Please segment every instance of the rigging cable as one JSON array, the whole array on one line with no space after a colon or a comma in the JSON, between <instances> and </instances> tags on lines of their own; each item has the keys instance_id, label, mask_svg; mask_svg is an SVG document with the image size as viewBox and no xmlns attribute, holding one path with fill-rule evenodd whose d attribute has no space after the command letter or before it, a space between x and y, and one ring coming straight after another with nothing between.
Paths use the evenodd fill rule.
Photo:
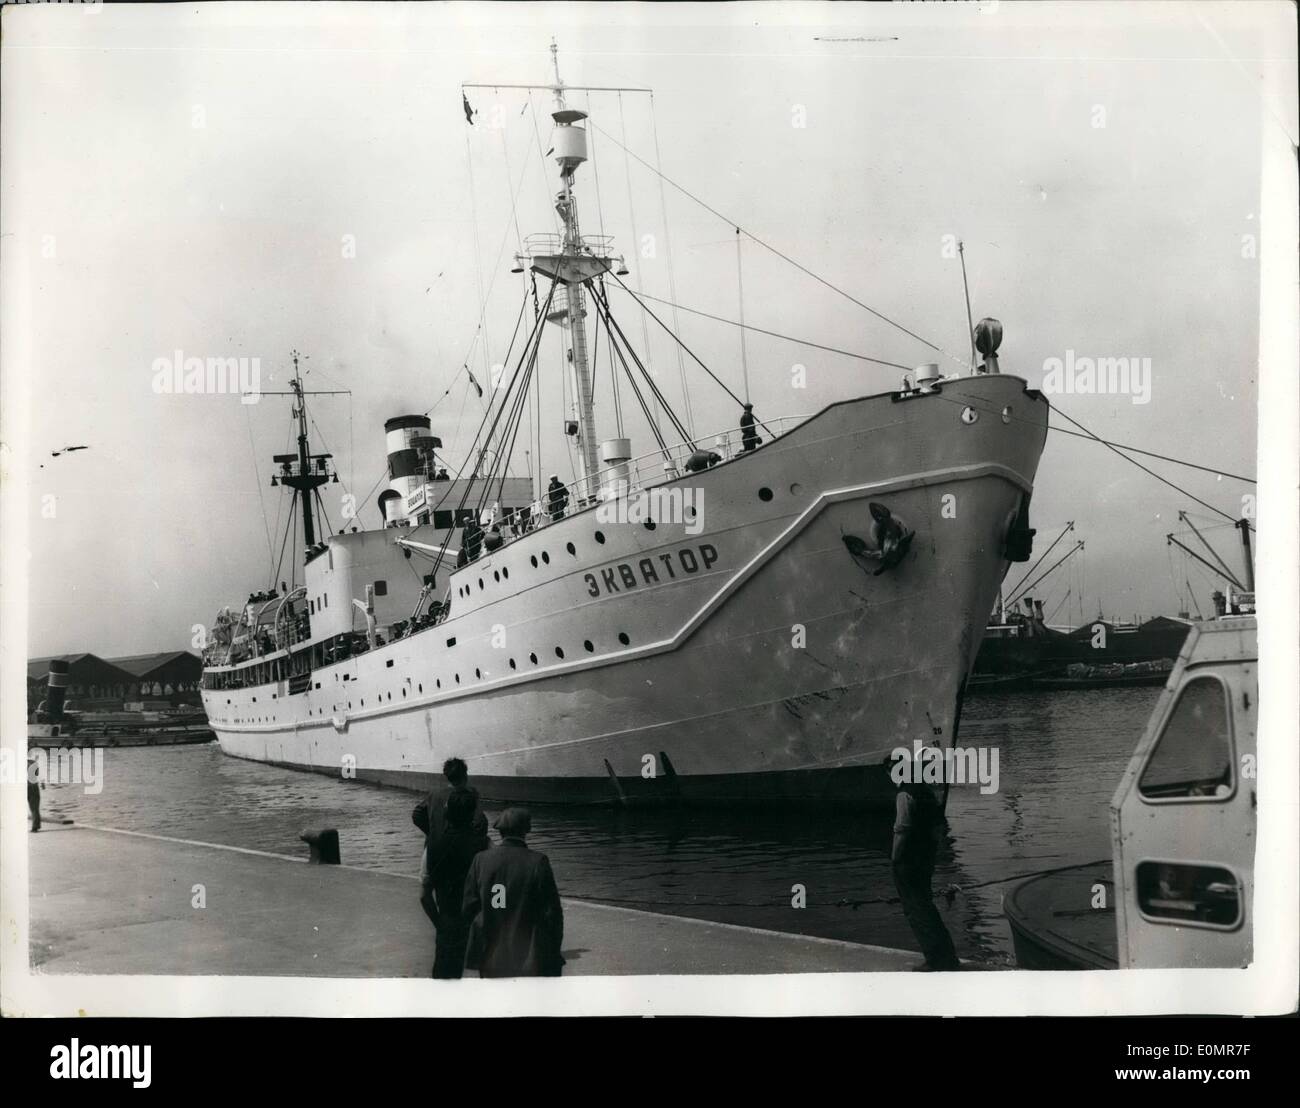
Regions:
<instances>
[{"instance_id":1,"label":"rigging cable","mask_svg":"<svg viewBox=\"0 0 1300 1108\"><path fill-rule=\"evenodd\" d=\"M658 398L674 427L686 443L690 445L692 450L696 450L696 445L682 422L668 404L651 375L640 361L622 329L611 313L607 300L599 297L598 302L603 310L608 333L612 336L616 331L625 348L637 366L654 396ZM593 285L593 296L599 296Z\"/></svg>"},{"instance_id":2,"label":"rigging cable","mask_svg":"<svg viewBox=\"0 0 1300 1108\"><path fill-rule=\"evenodd\" d=\"M669 290L669 295L673 302L677 299L670 231L666 210L666 199L663 176L660 170L661 160L653 92L650 92L650 108L653 142L655 153L655 172L657 176L660 199L660 216L664 234ZM681 348L674 346L680 381L683 394L686 423L694 436L695 421ZM680 320L674 306L673 313L674 330L680 332Z\"/></svg>"},{"instance_id":3,"label":"rigging cable","mask_svg":"<svg viewBox=\"0 0 1300 1108\"><path fill-rule=\"evenodd\" d=\"M254 441L249 410L250 405L241 405L245 412L251 452L259 503L263 517L265 535L268 551L268 569L273 569L275 557L272 541L270 535L270 527L264 499L262 482L257 464L256 446ZM274 576L271 582L274 586Z\"/></svg>"},{"instance_id":4,"label":"rigging cable","mask_svg":"<svg viewBox=\"0 0 1300 1108\"><path fill-rule=\"evenodd\" d=\"M649 300L673 308L674 313L678 310L757 333L791 342L800 345L908 372L912 371L914 367L814 342L723 317L675 303L652 295L638 289L635 294L644 300Z\"/></svg>"},{"instance_id":5,"label":"rigging cable","mask_svg":"<svg viewBox=\"0 0 1300 1108\"><path fill-rule=\"evenodd\" d=\"M626 145L626 127L622 95L621 91L617 94L618 98L620 125L624 141L622 145L625 153L625 181L627 192L632 239L634 248L639 241L637 233L636 219L631 180L630 163L628 159L628 149ZM652 365L652 361L648 325L643 316L641 320L643 335L643 346L645 350L647 364ZM642 274L639 256L637 262L637 279L640 284ZM659 408L657 400L654 405L656 422L659 418Z\"/></svg>"},{"instance_id":6,"label":"rigging cable","mask_svg":"<svg viewBox=\"0 0 1300 1108\"><path fill-rule=\"evenodd\" d=\"M472 150L467 127L465 131L470 194L471 220L475 251L475 273L479 304L478 333L482 333L483 343L484 372L490 378L490 358L486 316L486 302L484 297L482 277L481 251L476 210L476 189L474 181Z\"/></svg>"},{"instance_id":7,"label":"rigging cable","mask_svg":"<svg viewBox=\"0 0 1300 1108\"><path fill-rule=\"evenodd\" d=\"M656 321L709 376L738 404L744 404L729 387L701 361L697 355L684 342L679 336L675 335L655 313L649 309L621 278L614 274L620 286L624 288L650 317ZM756 417L756 421L771 437L776 438L775 434L769 427Z\"/></svg>"},{"instance_id":8,"label":"rigging cable","mask_svg":"<svg viewBox=\"0 0 1300 1108\"><path fill-rule=\"evenodd\" d=\"M943 354L964 368L968 368L967 362L887 316L814 272L751 232L742 228L742 232L750 239L813 279L865 310L874 316L933 350ZM728 225L738 227L737 223L712 207L625 147L626 153L680 192ZM590 125L618 145L618 141L593 122Z\"/></svg>"},{"instance_id":9,"label":"rigging cable","mask_svg":"<svg viewBox=\"0 0 1300 1108\"><path fill-rule=\"evenodd\" d=\"M744 320L744 296L742 246L741 230L738 226L735 228L736 238L738 293L741 357L744 398L745 403L749 404L751 398L750 393L745 327Z\"/></svg>"}]
</instances>

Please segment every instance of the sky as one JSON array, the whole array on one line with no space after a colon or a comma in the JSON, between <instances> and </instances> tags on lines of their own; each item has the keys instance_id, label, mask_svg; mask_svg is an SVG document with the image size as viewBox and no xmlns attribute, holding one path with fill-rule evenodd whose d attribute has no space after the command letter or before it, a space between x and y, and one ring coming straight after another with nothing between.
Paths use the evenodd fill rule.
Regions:
<instances>
[{"instance_id":1,"label":"sky","mask_svg":"<svg viewBox=\"0 0 1300 1108\"><path fill-rule=\"evenodd\" d=\"M1149 358L1150 395L1061 395L1053 402L1100 436L1248 477L1255 473L1259 314L1261 66L1295 54L1284 9L1270 5L471 5L221 4L4 10L0 272L4 278L0 376L10 376L4 442L27 479L28 654L85 650L108 655L189 647L193 627L271 581L287 504L269 484L271 456L289 445L289 405L282 396L160 395L153 382L160 357L257 357L263 390L284 389L292 349L304 353L307 388L352 390L311 401L313 447L333 452L342 481L324 490L335 527L345 492L358 498L361 524L376 526L386 417L428 410L448 458L459 463L485 410L462 367L484 384L505 355L526 286L509 271L521 236L554 230L549 93L470 88L473 126L462 111L461 83L549 84L552 35L566 84L652 88L654 93L570 92L569 104L590 111L593 157L576 178L584 232L612 234L638 289L688 308L902 365L960 370L970 349L956 240L964 241L973 314L1002 320L1001 368L1040 387L1053 358ZM1162 484L1095 443L1050 434L1033 497L1040 552L1069 520L1087 546L1039 591L1056 622L1177 612L1193 593L1203 612L1218 581L1165 545L1187 509L1235 568L1241 559L1229 524L1191 495L1236 518L1253 485L1146 459L1190 496ZM811 413L833 401L898 387L900 370L750 332L744 350L750 394L760 418ZM547 335L540 355L541 435L513 471L572 476L558 336ZM681 338L736 394L744 393L740 331L682 311ZM675 347L619 293L614 309L679 414L684 411ZM735 426L736 404L686 361L696 432ZM599 364L595 396L601 439L613 434L607 365ZM627 419L635 455L655 446L642 419ZM861 308L850 296L935 344L942 354ZM713 209L664 184L634 154ZM823 279L821 283L753 240L759 239ZM791 387L794 365L806 366L806 389Z\"/></svg>"}]
</instances>

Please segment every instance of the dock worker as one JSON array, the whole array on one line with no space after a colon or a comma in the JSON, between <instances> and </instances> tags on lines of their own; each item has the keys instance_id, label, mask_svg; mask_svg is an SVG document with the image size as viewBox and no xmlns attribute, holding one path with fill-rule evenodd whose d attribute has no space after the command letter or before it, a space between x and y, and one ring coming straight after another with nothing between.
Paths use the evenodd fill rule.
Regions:
<instances>
[{"instance_id":1,"label":"dock worker","mask_svg":"<svg viewBox=\"0 0 1300 1108\"><path fill-rule=\"evenodd\" d=\"M457 980L463 976L470 922L462 916L465 881L474 857L490 847L485 824L476 827L476 815L482 820L473 791L467 788L452 791L446 799L444 831L428 860L428 877L433 901L436 949L432 978Z\"/></svg>"},{"instance_id":2,"label":"dock worker","mask_svg":"<svg viewBox=\"0 0 1300 1108\"><path fill-rule=\"evenodd\" d=\"M478 807L478 793L468 784L468 770L464 759L452 756L443 763L444 785L437 785L412 809L412 822L425 834L425 846L421 866L421 889L420 904L437 928L437 909L432 894L432 886L429 869L429 863L445 830L446 822L446 806L451 795L458 792L468 793L474 801L475 813L471 821L473 829L486 840L488 827L486 817Z\"/></svg>"},{"instance_id":3,"label":"dock worker","mask_svg":"<svg viewBox=\"0 0 1300 1108\"><path fill-rule=\"evenodd\" d=\"M557 521L564 516L569 500L568 490L560 482L557 475L551 474L546 496L548 509L552 521Z\"/></svg>"},{"instance_id":4,"label":"dock worker","mask_svg":"<svg viewBox=\"0 0 1300 1108\"><path fill-rule=\"evenodd\" d=\"M740 420L740 427L742 438L742 452L748 452L757 448L761 441L755 430L755 420L752 403L745 403Z\"/></svg>"},{"instance_id":5,"label":"dock worker","mask_svg":"<svg viewBox=\"0 0 1300 1108\"><path fill-rule=\"evenodd\" d=\"M946 821L938 802L927 785L911 778L919 774L919 766L913 765L914 774L904 774L902 782L897 782L896 815L893 831L891 858L894 881L906 918L924 954L924 962L913 969L924 972L960 970L960 964L950 935L933 902L932 881L937 844Z\"/></svg>"},{"instance_id":6,"label":"dock worker","mask_svg":"<svg viewBox=\"0 0 1300 1108\"><path fill-rule=\"evenodd\" d=\"M546 855L529 849L525 840L532 827L528 810L508 807L494 823L501 836L500 844L474 857L465 883L462 919L480 925L483 949L476 960L481 977L560 976L562 971L563 912L552 869Z\"/></svg>"},{"instance_id":7,"label":"dock worker","mask_svg":"<svg viewBox=\"0 0 1300 1108\"><path fill-rule=\"evenodd\" d=\"M36 750L29 749L28 753L27 774L27 796L31 821L31 832L37 832L41 829L40 794L45 785L40 778L40 760Z\"/></svg>"}]
</instances>

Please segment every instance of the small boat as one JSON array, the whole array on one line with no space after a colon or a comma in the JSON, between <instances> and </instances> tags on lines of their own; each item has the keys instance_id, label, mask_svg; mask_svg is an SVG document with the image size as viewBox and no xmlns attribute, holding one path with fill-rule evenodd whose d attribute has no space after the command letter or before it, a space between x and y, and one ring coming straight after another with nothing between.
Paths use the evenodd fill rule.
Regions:
<instances>
[{"instance_id":1,"label":"small boat","mask_svg":"<svg viewBox=\"0 0 1300 1108\"><path fill-rule=\"evenodd\" d=\"M1248 966L1252 952L1252 913L1256 825L1257 635L1253 591L1229 595L1224 616L1194 625L1110 805L1113 856L1109 864L1096 863L1034 877L1018 885L1005 897L1004 910L1011 928L1018 966L1031 969L1161 968L1227 968Z\"/></svg>"}]
</instances>

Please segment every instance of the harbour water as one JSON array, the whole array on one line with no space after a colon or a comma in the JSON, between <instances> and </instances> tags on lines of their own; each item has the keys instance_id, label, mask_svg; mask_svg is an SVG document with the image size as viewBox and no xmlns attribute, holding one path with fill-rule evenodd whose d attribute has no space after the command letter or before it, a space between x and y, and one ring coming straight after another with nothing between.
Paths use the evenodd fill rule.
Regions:
<instances>
[{"instance_id":1,"label":"harbour water","mask_svg":"<svg viewBox=\"0 0 1300 1108\"><path fill-rule=\"evenodd\" d=\"M549 854L563 895L712 920L908 949L917 948L898 905L884 902L894 895L889 866L891 819L838 812L750 810L716 811L537 808L531 844ZM1107 804L1160 692L1157 688L970 696L963 709L959 745L998 750L999 790L984 796L972 785L953 789L949 804L950 835L938 854L934 888L981 886L936 901L963 958L991 968L1012 964L1010 933L1001 912L1001 898L1014 876L1110 856ZM423 841L409 819L416 794L228 758L215 745L106 749L102 792L91 795L77 785L51 785L42 796L45 817L303 856L302 829L338 828L344 864L416 875Z\"/></svg>"}]
</instances>

